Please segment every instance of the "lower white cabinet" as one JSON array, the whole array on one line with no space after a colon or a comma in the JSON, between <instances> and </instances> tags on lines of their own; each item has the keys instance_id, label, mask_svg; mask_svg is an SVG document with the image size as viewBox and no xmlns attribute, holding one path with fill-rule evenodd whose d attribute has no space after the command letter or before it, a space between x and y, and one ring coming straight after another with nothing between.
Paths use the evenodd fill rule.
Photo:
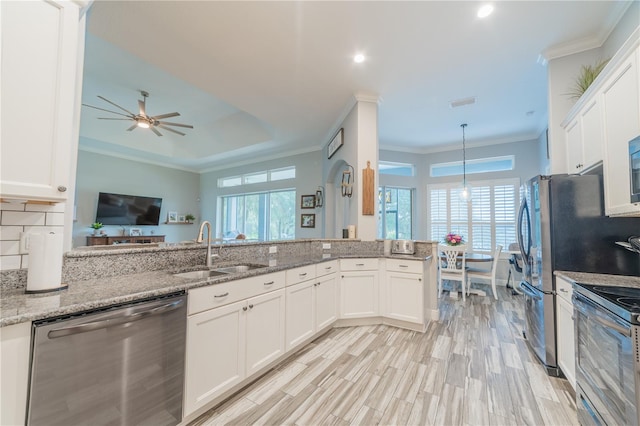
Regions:
<instances>
[{"instance_id":1,"label":"lower white cabinet","mask_svg":"<svg viewBox=\"0 0 640 426\"><path fill-rule=\"evenodd\" d=\"M387 271L386 276L387 281L386 286L386 311L385 316L387 317L410 322L421 323L424 321L423 304L423 285L422 274L416 274L401 272Z\"/></svg>"},{"instance_id":2,"label":"lower white cabinet","mask_svg":"<svg viewBox=\"0 0 640 426\"><path fill-rule=\"evenodd\" d=\"M556 286L557 290L556 303L557 323L556 328L558 359L558 365L575 390L575 349L574 332L573 305L571 299L573 290L571 285L568 281L556 276Z\"/></svg>"},{"instance_id":3,"label":"lower white cabinet","mask_svg":"<svg viewBox=\"0 0 640 426\"><path fill-rule=\"evenodd\" d=\"M27 398L29 378L31 340L31 322L25 322L0 328L0 372L2 380L0 380L0 425L24 425L27 406Z\"/></svg>"},{"instance_id":4,"label":"lower white cabinet","mask_svg":"<svg viewBox=\"0 0 640 426\"><path fill-rule=\"evenodd\" d=\"M379 280L378 259L342 259L341 264L340 305L340 318L359 318L377 316L380 314L379 305Z\"/></svg>"},{"instance_id":5,"label":"lower white cabinet","mask_svg":"<svg viewBox=\"0 0 640 426\"><path fill-rule=\"evenodd\" d=\"M287 351L299 345L311 337L317 332L330 325L337 319L337 280L335 272L316 279L297 284L286 288L286 347Z\"/></svg>"},{"instance_id":6,"label":"lower white cabinet","mask_svg":"<svg viewBox=\"0 0 640 426\"><path fill-rule=\"evenodd\" d=\"M285 290L281 289L251 298L191 315L187 323L187 338L185 388L184 415L187 416L208 403L284 353L285 349L284 340Z\"/></svg>"}]
</instances>

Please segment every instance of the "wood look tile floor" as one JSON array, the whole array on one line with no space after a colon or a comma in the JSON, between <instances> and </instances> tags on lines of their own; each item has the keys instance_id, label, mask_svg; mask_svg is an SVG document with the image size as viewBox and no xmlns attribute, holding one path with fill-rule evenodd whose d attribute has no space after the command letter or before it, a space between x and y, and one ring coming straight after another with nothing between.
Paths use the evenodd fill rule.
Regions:
<instances>
[{"instance_id":1,"label":"wood look tile floor","mask_svg":"<svg viewBox=\"0 0 640 426\"><path fill-rule=\"evenodd\" d=\"M231 425L570 425L577 425L575 394L566 380L548 376L522 338L523 318L522 298L501 287L497 301L491 297L469 296L466 301L451 299L446 291L440 300L441 320L430 324L424 334L382 325L333 329L221 404L194 421L190 426Z\"/></svg>"}]
</instances>

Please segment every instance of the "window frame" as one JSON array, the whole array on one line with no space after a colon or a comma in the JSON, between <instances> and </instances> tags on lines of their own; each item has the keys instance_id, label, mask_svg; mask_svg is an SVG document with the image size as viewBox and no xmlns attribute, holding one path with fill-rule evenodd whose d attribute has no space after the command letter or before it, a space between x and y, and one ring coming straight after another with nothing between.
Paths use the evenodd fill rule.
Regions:
<instances>
[{"instance_id":1,"label":"window frame","mask_svg":"<svg viewBox=\"0 0 640 426\"><path fill-rule=\"evenodd\" d=\"M395 218L396 226L396 237L392 239L413 239L415 234L416 224L415 220L416 214L416 188L393 185L378 185L378 191L382 191L383 197L386 196L386 189L409 191L411 197L410 220L410 234L408 237L398 238L398 215L396 209L396 220ZM377 213L379 217L379 226L377 230L377 237L381 239L387 239L385 231L387 227L386 222L386 209L381 208L384 204L382 199L378 196L378 206Z\"/></svg>"}]
</instances>

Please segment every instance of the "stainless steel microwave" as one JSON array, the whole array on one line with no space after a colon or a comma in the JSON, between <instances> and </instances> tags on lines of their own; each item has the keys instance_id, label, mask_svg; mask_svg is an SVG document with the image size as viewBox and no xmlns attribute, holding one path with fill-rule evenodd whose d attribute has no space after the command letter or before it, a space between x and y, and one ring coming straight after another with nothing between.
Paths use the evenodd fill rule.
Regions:
<instances>
[{"instance_id":1,"label":"stainless steel microwave","mask_svg":"<svg viewBox=\"0 0 640 426\"><path fill-rule=\"evenodd\" d=\"M640 136L639 136L629 141L630 170L630 181L631 203L635 203L640 202Z\"/></svg>"}]
</instances>

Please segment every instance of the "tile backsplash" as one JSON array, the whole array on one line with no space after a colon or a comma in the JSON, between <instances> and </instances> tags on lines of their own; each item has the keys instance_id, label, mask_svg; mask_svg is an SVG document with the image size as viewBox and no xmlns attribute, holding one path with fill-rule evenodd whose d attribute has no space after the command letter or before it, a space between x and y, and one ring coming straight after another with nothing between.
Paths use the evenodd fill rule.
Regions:
<instances>
[{"instance_id":1,"label":"tile backsplash","mask_svg":"<svg viewBox=\"0 0 640 426\"><path fill-rule=\"evenodd\" d=\"M64 228L64 221L65 203L50 205L41 204L5 203L0 203L0 270L24 269L28 268L28 254L20 254L20 234L24 232L47 231L62 232Z\"/></svg>"}]
</instances>

